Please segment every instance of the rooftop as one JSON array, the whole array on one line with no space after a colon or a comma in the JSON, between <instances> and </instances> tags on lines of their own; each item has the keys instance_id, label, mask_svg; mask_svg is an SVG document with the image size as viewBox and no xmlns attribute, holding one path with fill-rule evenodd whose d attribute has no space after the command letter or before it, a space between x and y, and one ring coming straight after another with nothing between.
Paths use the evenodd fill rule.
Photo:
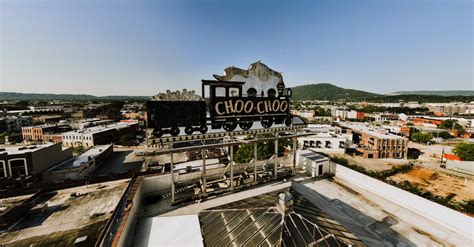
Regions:
<instances>
[{"instance_id":1,"label":"rooftop","mask_svg":"<svg viewBox=\"0 0 474 247\"><path fill-rule=\"evenodd\" d=\"M328 160L328 158L320 154L314 152L310 150L303 150L299 152L300 155L308 159L315 161L324 160Z\"/></svg>"},{"instance_id":2,"label":"rooftop","mask_svg":"<svg viewBox=\"0 0 474 247\"><path fill-rule=\"evenodd\" d=\"M382 128L379 128L375 126L371 126L366 124L342 122L338 124L342 127L348 128L359 132L363 132L370 135L383 139L406 139L406 138L392 134L388 133L387 131Z\"/></svg>"},{"instance_id":3,"label":"rooftop","mask_svg":"<svg viewBox=\"0 0 474 247\"><path fill-rule=\"evenodd\" d=\"M32 145L27 146L21 145L0 145L0 153L6 153L10 155L18 154L22 154L30 152L32 152L55 145L54 143L48 143L44 144Z\"/></svg>"},{"instance_id":4,"label":"rooftop","mask_svg":"<svg viewBox=\"0 0 474 247\"><path fill-rule=\"evenodd\" d=\"M57 191L45 194L29 209L25 216L3 233L0 233L0 245L23 246L29 246L41 243L42 246L51 246L59 244L66 246L72 246L76 239L87 236L85 245L89 246L94 245L105 226L115 209L120 199L127 187L129 179L85 186L81 186ZM10 198L7 200L13 200L16 198Z\"/></svg>"},{"instance_id":5,"label":"rooftop","mask_svg":"<svg viewBox=\"0 0 474 247\"><path fill-rule=\"evenodd\" d=\"M193 246L220 246L224 243L229 246L307 246L311 244L315 246L413 246L427 245L436 246L445 244L452 245L464 245L469 242L464 236L412 209L407 208L337 177L330 179L310 179L299 176L290 181L275 182L237 192L201 200L176 207L170 205L166 198L147 202L141 210L132 239L134 246L153 246L155 239L171 239L167 231L157 231L156 229L174 229L178 226L196 242L196 238L201 237L201 242ZM292 210L282 211L279 207L278 199L281 192L289 192L294 197ZM194 222L184 226L184 222ZM199 226L200 234L195 232ZM155 226L159 222L164 225Z\"/></svg>"},{"instance_id":6,"label":"rooftop","mask_svg":"<svg viewBox=\"0 0 474 247\"><path fill-rule=\"evenodd\" d=\"M103 126L96 126L79 130L71 131L62 133L62 135L74 135L79 134L86 135L90 135L114 129L120 129L128 127L136 124L139 122L118 122L116 123L115 123Z\"/></svg>"},{"instance_id":7,"label":"rooftop","mask_svg":"<svg viewBox=\"0 0 474 247\"><path fill-rule=\"evenodd\" d=\"M109 148L112 145L98 145L89 149L78 156L62 163L55 167L53 170L59 170L73 168L82 166L84 163L91 159L100 154Z\"/></svg>"},{"instance_id":8,"label":"rooftop","mask_svg":"<svg viewBox=\"0 0 474 247\"><path fill-rule=\"evenodd\" d=\"M134 245L139 246L155 246L158 240L162 244L170 243L176 245L176 239L170 239L169 231L158 231L158 229L173 229L176 225L193 240L194 246L307 246L311 244L315 246L366 246L363 242L346 228L331 217L319 209L302 195L290 187L291 183L275 186L265 186L252 191L253 196L247 197L241 195L251 191L246 191L207 201L203 205L196 204L183 207L153 218L147 218L139 222ZM283 212L279 209L278 202L279 194L290 192L294 200L292 210ZM157 226L158 221L162 226Z\"/></svg>"}]
</instances>

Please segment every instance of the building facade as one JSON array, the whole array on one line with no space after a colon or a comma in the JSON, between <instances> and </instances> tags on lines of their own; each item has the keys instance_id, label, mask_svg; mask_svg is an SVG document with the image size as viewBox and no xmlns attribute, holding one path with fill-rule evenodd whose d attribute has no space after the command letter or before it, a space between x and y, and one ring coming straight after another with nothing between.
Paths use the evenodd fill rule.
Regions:
<instances>
[{"instance_id":1,"label":"building facade","mask_svg":"<svg viewBox=\"0 0 474 247\"><path fill-rule=\"evenodd\" d=\"M32 117L30 116L6 116L8 117L4 117L0 118L0 132L9 131L13 132L16 131L20 131L23 126L28 126L32 124Z\"/></svg>"},{"instance_id":2,"label":"building facade","mask_svg":"<svg viewBox=\"0 0 474 247\"><path fill-rule=\"evenodd\" d=\"M113 145L99 145L91 148L87 150L78 156L70 159L44 172L43 176L43 180L48 181L53 181L58 182L63 181L67 179L80 179L86 177L96 169L113 151Z\"/></svg>"},{"instance_id":3,"label":"building facade","mask_svg":"<svg viewBox=\"0 0 474 247\"><path fill-rule=\"evenodd\" d=\"M20 146L18 145L14 146L8 145L4 146L0 146L0 178L4 178L9 177L16 178L24 176L30 176L37 175L50 168L72 157L72 148L63 149L60 143L53 144L53 143L46 144L30 146Z\"/></svg>"},{"instance_id":4,"label":"building facade","mask_svg":"<svg viewBox=\"0 0 474 247\"><path fill-rule=\"evenodd\" d=\"M386 130L361 124L356 124L342 123L339 125L343 128L343 132L352 133L352 142L357 145L356 151L365 158L371 158L376 159L383 158L406 159L408 152L408 138L395 135Z\"/></svg>"},{"instance_id":5,"label":"building facade","mask_svg":"<svg viewBox=\"0 0 474 247\"><path fill-rule=\"evenodd\" d=\"M97 126L80 130L71 131L63 133L62 134L63 141L62 142L64 146L78 146L91 147L95 145L100 145L111 144L119 140L120 137L126 134L131 133L135 133L138 129L138 121L130 121L128 122L119 122L103 126Z\"/></svg>"},{"instance_id":6,"label":"building facade","mask_svg":"<svg viewBox=\"0 0 474 247\"><path fill-rule=\"evenodd\" d=\"M41 125L37 126L22 127L22 137L25 142L47 142L62 143L62 137L61 132L68 131L72 129L70 125Z\"/></svg>"},{"instance_id":7,"label":"building facade","mask_svg":"<svg viewBox=\"0 0 474 247\"><path fill-rule=\"evenodd\" d=\"M298 143L300 147L303 147L303 149L313 149L320 152L331 152L344 153L346 147L349 143L351 139L352 139L350 135L335 134L323 133L319 133L310 136L306 136L298 138Z\"/></svg>"}]
</instances>

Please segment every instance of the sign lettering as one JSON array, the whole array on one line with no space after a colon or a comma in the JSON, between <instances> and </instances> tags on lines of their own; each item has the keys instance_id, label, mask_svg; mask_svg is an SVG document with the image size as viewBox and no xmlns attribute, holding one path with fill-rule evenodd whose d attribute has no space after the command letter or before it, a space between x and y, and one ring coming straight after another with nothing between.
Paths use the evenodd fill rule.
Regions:
<instances>
[{"instance_id":1,"label":"sign lettering","mask_svg":"<svg viewBox=\"0 0 474 247\"><path fill-rule=\"evenodd\" d=\"M230 100L220 101L214 104L214 111L216 115L222 116L238 114L241 115L265 114L280 113L286 113L289 108L289 104L288 100L278 99L274 99L252 100L245 100L239 99L237 100Z\"/></svg>"}]
</instances>

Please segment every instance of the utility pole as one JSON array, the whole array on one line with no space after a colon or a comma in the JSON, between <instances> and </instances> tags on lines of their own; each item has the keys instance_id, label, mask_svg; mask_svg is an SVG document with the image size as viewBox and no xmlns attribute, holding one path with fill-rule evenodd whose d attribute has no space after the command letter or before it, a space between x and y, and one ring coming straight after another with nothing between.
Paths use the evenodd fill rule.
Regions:
<instances>
[{"instance_id":1,"label":"utility pole","mask_svg":"<svg viewBox=\"0 0 474 247\"><path fill-rule=\"evenodd\" d=\"M444 149L443 147L442 151L440 163L441 163L440 166L440 167L444 168L443 162L444 156Z\"/></svg>"}]
</instances>

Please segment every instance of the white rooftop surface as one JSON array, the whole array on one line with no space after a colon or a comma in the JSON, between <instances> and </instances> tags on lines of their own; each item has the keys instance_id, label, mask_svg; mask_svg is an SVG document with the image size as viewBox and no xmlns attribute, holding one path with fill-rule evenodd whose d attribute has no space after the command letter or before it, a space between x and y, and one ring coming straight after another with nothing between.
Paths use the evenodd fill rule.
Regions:
<instances>
[{"instance_id":1,"label":"white rooftop surface","mask_svg":"<svg viewBox=\"0 0 474 247\"><path fill-rule=\"evenodd\" d=\"M350 136L347 134L337 134L327 133L323 133L319 132L321 133L314 133L314 135L311 135L306 137L307 139L316 138L347 138ZM305 138L304 136L303 138Z\"/></svg>"},{"instance_id":2,"label":"white rooftop surface","mask_svg":"<svg viewBox=\"0 0 474 247\"><path fill-rule=\"evenodd\" d=\"M299 152L299 156L300 155L304 157L313 161L329 160L328 158L322 155L317 153L310 150L303 150Z\"/></svg>"},{"instance_id":3,"label":"white rooftop surface","mask_svg":"<svg viewBox=\"0 0 474 247\"><path fill-rule=\"evenodd\" d=\"M78 130L66 132L62 133L63 137L65 135L86 134L92 134L101 132L113 129L119 129L127 127L139 123L137 122L132 123L128 122L116 122L118 123L111 124L104 126L96 126L88 128L82 130Z\"/></svg>"},{"instance_id":4,"label":"white rooftop surface","mask_svg":"<svg viewBox=\"0 0 474 247\"><path fill-rule=\"evenodd\" d=\"M48 143L44 144L32 145L27 146L19 145L0 145L0 149L5 149L4 151L0 151L0 153L4 153L5 152L9 154L10 155L17 154L21 154L29 152L33 152L38 150L44 148L54 145L53 143ZM20 151L21 148L25 148L21 150Z\"/></svg>"},{"instance_id":5,"label":"white rooftop surface","mask_svg":"<svg viewBox=\"0 0 474 247\"><path fill-rule=\"evenodd\" d=\"M156 217L152 219L151 231L149 232L148 246L185 246L189 247L194 246L203 246L203 243L200 226L198 215L194 214L195 215L190 215L166 217Z\"/></svg>"},{"instance_id":6,"label":"white rooftop surface","mask_svg":"<svg viewBox=\"0 0 474 247\"><path fill-rule=\"evenodd\" d=\"M341 126L352 129L357 131L364 132L373 136L375 136L382 139L407 139L402 137L388 133L387 134L379 133L378 130L386 131L382 129L375 127L365 125L361 124L347 123L340 123Z\"/></svg>"},{"instance_id":7,"label":"white rooftop surface","mask_svg":"<svg viewBox=\"0 0 474 247\"><path fill-rule=\"evenodd\" d=\"M330 125L326 124L308 124L308 125L307 129L312 131L319 132L329 132L331 130L337 129L336 128Z\"/></svg>"},{"instance_id":8,"label":"white rooftop surface","mask_svg":"<svg viewBox=\"0 0 474 247\"><path fill-rule=\"evenodd\" d=\"M175 164L175 169L184 169L189 166L196 168L196 167L201 168L202 164L202 159L198 159L198 160L189 161L181 163ZM218 167L219 163L219 160L216 158L212 159L206 159L206 168L209 169Z\"/></svg>"},{"instance_id":9,"label":"white rooftop surface","mask_svg":"<svg viewBox=\"0 0 474 247\"><path fill-rule=\"evenodd\" d=\"M58 166L54 170L66 169L68 168L79 167L83 165L84 163L88 161L89 157L93 158L98 155L111 146L112 145L99 145L91 148L78 156L74 158L64 162Z\"/></svg>"}]
</instances>

